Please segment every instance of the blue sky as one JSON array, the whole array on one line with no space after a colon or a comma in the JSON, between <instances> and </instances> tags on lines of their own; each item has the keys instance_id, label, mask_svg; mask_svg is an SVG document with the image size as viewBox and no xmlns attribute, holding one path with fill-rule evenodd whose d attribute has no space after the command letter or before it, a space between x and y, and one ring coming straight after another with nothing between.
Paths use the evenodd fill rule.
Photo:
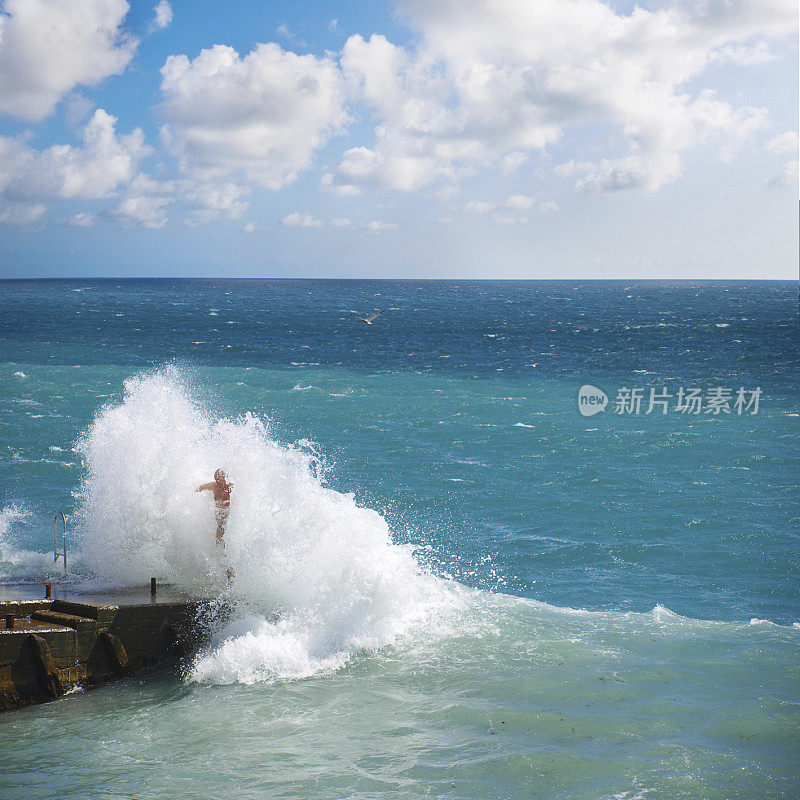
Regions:
<instances>
[{"instance_id":1,"label":"blue sky","mask_svg":"<svg viewBox=\"0 0 800 800\"><path fill-rule=\"evenodd\" d=\"M642 5L584 0L412 0L343 3L80 0L3 0L0 21L0 277L135 276L558 278L797 278L797 3L793 0L665 0Z\"/></svg>"}]
</instances>

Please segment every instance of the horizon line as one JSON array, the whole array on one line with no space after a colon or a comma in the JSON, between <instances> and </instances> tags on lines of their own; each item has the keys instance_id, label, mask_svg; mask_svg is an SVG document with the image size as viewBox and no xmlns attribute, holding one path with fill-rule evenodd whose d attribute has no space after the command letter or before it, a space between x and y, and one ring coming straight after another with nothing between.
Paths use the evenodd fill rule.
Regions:
<instances>
[{"instance_id":1,"label":"horizon line","mask_svg":"<svg viewBox=\"0 0 800 800\"><path fill-rule=\"evenodd\" d=\"M670 277L617 277L497 278L471 277L466 278L446 277L417 278L411 277L357 277L317 276L241 276L235 277L193 276L53 276L0 277L0 283L35 281L184 281L223 281L227 282L262 281L349 281L356 282L379 281L410 282L563 282L567 281L598 282L666 282L686 283L709 282L717 283L730 282L739 282L743 283L760 282L800 283L800 275L796 278L718 278L700 277L696 278Z\"/></svg>"}]
</instances>

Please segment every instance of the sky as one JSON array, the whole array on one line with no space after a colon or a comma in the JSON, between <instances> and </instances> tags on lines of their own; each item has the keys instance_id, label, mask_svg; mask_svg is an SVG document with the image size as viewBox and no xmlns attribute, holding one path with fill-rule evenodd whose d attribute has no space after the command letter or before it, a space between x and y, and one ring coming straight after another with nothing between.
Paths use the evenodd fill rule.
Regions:
<instances>
[{"instance_id":1,"label":"sky","mask_svg":"<svg viewBox=\"0 0 800 800\"><path fill-rule=\"evenodd\" d=\"M59 277L639 278L798 279L798 6L796 0L623 0L362 0L358 2L158 0L0 0L0 278Z\"/></svg>"}]
</instances>

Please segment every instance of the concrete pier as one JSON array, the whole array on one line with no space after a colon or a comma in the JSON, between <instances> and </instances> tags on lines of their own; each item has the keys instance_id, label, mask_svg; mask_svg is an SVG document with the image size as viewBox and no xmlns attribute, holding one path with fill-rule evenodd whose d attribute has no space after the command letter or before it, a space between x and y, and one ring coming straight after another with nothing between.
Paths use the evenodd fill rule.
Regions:
<instances>
[{"instance_id":1,"label":"concrete pier","mask_svg":"<svg viewBox=\"0 0 800 800\"><path fill-rule=\"evenodd\" d=\"M102 595L81 595L55 589L47 600L43 584L39 599L30 598L31 588L0 587L0 711L55 699L77 685L88 688L122 678L162 661L180 656L197 644L200 635L198 621L209 601L182 598L170 593L168 587L151 594L150 588Z\"/></svg>"}]
</instances>

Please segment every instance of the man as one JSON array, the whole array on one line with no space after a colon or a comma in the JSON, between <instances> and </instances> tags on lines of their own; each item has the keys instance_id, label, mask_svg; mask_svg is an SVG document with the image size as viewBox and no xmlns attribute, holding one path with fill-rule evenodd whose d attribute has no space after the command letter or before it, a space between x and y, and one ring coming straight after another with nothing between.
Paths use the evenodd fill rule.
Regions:
<instances>
[{"instance_id":1,"label":"man","mask_svg":"<svg viewBox=\"0 0 800 800\"><path fill-rule=\"evenodd\" d=\"M200 486L195 490L199 492L207 490L212 491L216 507L215 515L217 523L216 540L218 545L225 549L224 537L225 529L230 510L230 496L233 485L226 480L226 476L223 470L217 469L214 475L214 481Z\"/></svg>"}]
</instances>

